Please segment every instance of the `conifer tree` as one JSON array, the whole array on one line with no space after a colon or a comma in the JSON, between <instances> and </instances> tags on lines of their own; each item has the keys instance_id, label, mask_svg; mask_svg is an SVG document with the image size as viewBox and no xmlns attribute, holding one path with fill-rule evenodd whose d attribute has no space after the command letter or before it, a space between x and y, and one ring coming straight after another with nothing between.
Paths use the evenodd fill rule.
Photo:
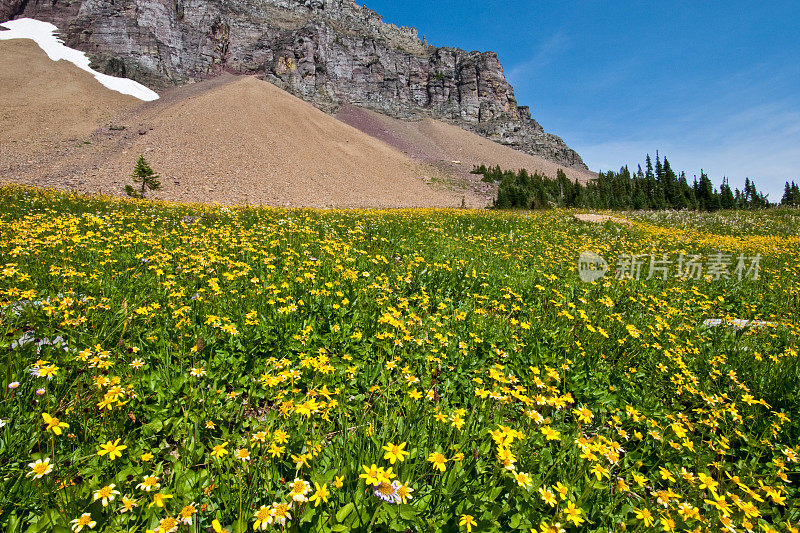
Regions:
<instances>
[{"instance_id":1,"label":"conifer tree","mask_svg":"<svg viewBox=\"0 0 800 533\"><path fill-rule=\"evenodd\" d=\"M679 189L679 186L676 174L672 169L668 160L665 156L663 166L663 187L667 205L674 209L679 209L685 207L685 201L683 198L683 191Z\"/></svg>"},{"instance_id":2,"label":"conifer tree","mask_svg":"<svg viewBox=\"0 0 800 533\"><path fill-rule=\"evenodd\" d=\"M727 178L723 178L722 186L721 184L720 189L720 201L722 209L733 209L736 205L736 201L732 190L729 185Z\"/></svg>"},{"instance_id":3,"label":"conifer tree","mask_svg":"<svg viewBox=\"0 0 800 533\"><path fill-rule=\"evenodd\" d=\"M751 183L748 176L746 177L744 186L743 195L744 208L751 208L753 199L754 195L751 187Z\"/></svg>"},{"instance_id":4,"label":"conifer tree","mask_svg":"<svg viewBox=\"0 0 800 533\"><path fill-rule=\"evenodd\" d=\"M656 154L655 176L657 180L662 180L664 177L664 170L660 160L660 156L658 151L657 149Z\"/></svg>"},{"instance_id":5,"label":"conifer tree","mask_svg":"<svg viewBox=\"0 0 800 533\"><path fill-rule=\"evenodd\" d=\"M708 176L701 168L701 174L697 189L697 197L700 210L714 211L720 208L720 198Z\"/></svg>"},{"instance_id":6,"label":"conifer tree","mask_svg":"<svg viewBox=\"0 0 800 533\"><path fill-rule=\"evenodd\" d=\"M146 190L160 190L162 187L159 180L159 175L154 172L141 154L135 166L135 168L131 176L134 182L141 185L139 190L130 185L126 185L124 189L127 195L136 198L144 198Z\"/></svg>"},{"instance_id":7,"label":"conifer tree","mask_svg":"<svg viewBox=\"0 0 800 533\"><path fill-rule=\"evenodd\" d=\"M745 186L745 196L747 207L751 209L758 209L768 207L769 203L767 196L758 192L755 182L746 177Z\"/></svg>"},{"instance_id":8,"label":"conifer tree","mask_svg":"<svg viewBox=\"0 0 800 533\"><path fill-rule=\"evenodd\" d=\"M535 173L531 175L524 169L518 172L504 171L498 166L488 168L476 167L475 172L483 171L485 181L500 182L495 207L502 208L539 209L555 206L564 207L585 207L601 209L696 209L710 211L721 209L751 208L758 209L771 206L767 196L758 192L754 181L747 178L745 182L745 191L733 190L725 177L718 191L702 168L699 176L694 177L693 185L688 184L685 172L676 175L666 157L662 159L657 151L655 170L649 155L645 162L645 171L640 164L634 174L625 165L618 171L598 172L598 176L584 185L567 177L563 170L559 169L555 178ZM782 205L800 205L800 188L794 183L786 182Z\"/></svg>"},{"instance_id":9,"label":"conifer tree","mask_svg":"<svg viewBox=\"0 0 800 533\"><path fill-rule=\"evenodd\" d=\"M791 184L787 181L785 185L784 192L781 202L782 206L792 207L796 207L800 206L800 189L796 183L792 180Z\"/></svg>"}]
</instances>

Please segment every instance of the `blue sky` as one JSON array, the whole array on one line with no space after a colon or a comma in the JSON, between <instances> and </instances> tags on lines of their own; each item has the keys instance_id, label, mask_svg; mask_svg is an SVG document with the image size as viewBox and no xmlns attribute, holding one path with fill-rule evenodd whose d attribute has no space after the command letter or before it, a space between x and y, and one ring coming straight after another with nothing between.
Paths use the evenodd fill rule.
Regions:
<instances>
[{"instance_id":1,"label":"blue sky","mask_svg":"<svg viewBox=\"0 0 800 533\"><path fill-rule=\"evenodd\" d=\"M656 149L667 156L674 170L685 170L690 179L703 168L718 186L724 175L739 189L748 175L775 201L780 199L785 181L800 178L800 0L747 1L723 0L655 2L633 1L587 1L485 0L480 2L449 0L368 0L365 5L381 14L386 22L415 27L434 45L497 52L520 105L530 105L534 118L578 151L592 170L618 169L623 163L636 167L648 152L655 156Z\"/></svg>"}]
</instances>

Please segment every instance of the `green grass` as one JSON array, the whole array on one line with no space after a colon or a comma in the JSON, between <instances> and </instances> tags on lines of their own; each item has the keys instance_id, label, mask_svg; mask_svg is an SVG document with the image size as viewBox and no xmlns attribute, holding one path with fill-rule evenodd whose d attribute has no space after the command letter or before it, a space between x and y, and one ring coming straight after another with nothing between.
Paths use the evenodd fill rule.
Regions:
<instances>
[{"instance_id":1,"label":"green grass","mask_svg":"<svg viewBox=\"0 0 800 533\"><path fill-rule=\"evenodd\" d=\"M796 214L786 211L705 215L629 214L632 225L578 223L567 210L519 213L454 210L333 211L210 207L88 197L16 187L0 188L0 330L2 337L0 420L0 521L7 531L62 531L87 512L99 531L171 530L169 519L192 515L177 531L212 531L212 520L230 531L252 531L260 508L288 503L291 531L464 531L502 531L560 526L571 531L746 529L788 531L800 521L800 427L797 341L800 281ZM705 259L720 250L733 256L760 254L760 279L646 279L615 279L613 272L620 254L700 254ZM373 464L389 479L414 489L405 503L382 503L360 475ZM586 284L577 277L578 255L588 249L606 257L612 270L598 282ZM758 319L772 323L763 328L704 327L707 318ZM324 486L328 495L313 502L291 502L295 478L310 483L307 499ZM385 457L384 446L404 443L409 456L393 465ZM29 464L48 458L54 469L34 481ZM118 440L123 449L119 458L98 455L102 445ZM46 428L44 413L68 425L59 436ZM112 484L119 493L106 507L96 492ZM14 348L19 340L60 338L66 346L30 343ZM157 476L158 490L136 488L149 476ZM441 472L428 459L439 452L447 460ZM123 497L136 506L122 513ZM171 495L158 506L154 494Z\"/></svg>"}]
</instances>

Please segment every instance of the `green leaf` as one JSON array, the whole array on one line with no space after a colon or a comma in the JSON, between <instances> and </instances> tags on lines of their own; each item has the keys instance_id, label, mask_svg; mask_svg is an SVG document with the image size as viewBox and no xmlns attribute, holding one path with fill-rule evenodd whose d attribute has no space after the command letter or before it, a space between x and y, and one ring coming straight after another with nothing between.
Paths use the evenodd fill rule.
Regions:
<instances>
[{"instance_id":1,"label":"green leaf","mask_svg":"<svg viewBox=\"0 0 800 533\"><path fill-rule=\"evenodd\" d=\"M522 521L523 523L523 518L521 514L520 513L516 513L510 517L509 527L513 529L521 529Z\"/></svg>"},{"instance_id":2,"label":"green leaf","mask_svg":"<svg viewBox=\"0 0 800 533\"><path fill-rule=\"evenodd\" d=\"M247 533L248 529L249 517L245 517L243 516L238 519L232 526L233 533Z\"/></svg>"},{"instance_id":3,"label":"green leaf","mask_svg":"<svg viewBox=\"0 0 800 533\"><path fill-rule=\"evenodd\" d=\"M497 498L501 493L503 491L503 487L496 487L489 492L484 494L482 500L485 502L491 502L497 499Z\"/></svg>"},{"instance_id":4,"label":"green leaf","mask_svg":"<svg viewBox=\"0 0 800 533\"><path fill-rule=\"evenodd\" d=\"M336 512L336 520L341 523L345 521L348 517L354 510L355 506L352 502L350 502Z\"/></svg>"},{"instance_id":5,"label":"green leaf","mask_svg":"<svg viewBox=\"0 0 800 533\"><path fill-rule=\"evenodd\" d=\"M300 519L301 524L305 522L311 522L316 512L315 508L309 504L305 510Z\"/></svg>"},{"instance_id":6,"label":"green leaf","mask_svg":"<svg viewBox=\"0 0 800 533\"><path fill-rule=\"evenodd\" d=\"M22 521L16 514L12 514L8 517L6 525L5 533L17 533L21 531L22 525Z\"/></svg>"},{"instance_id":7,"label":"green leaf","mask_svg":"<svg viewBox=\"0 0 800 533\"><path fill-rule=\"evenodd\" d=\"M402 519L407 520L413 520L417 517L417 513L416 509L412 506L407 504L399 504L399 515Z\"/></svg>"},{"instance_id":8,"label":"green leaf","mask_svg":"<svg viewBox=\"0 0 800 533\"><path fill-rule=\"evenodd\" d=\"M389 525L389 529L392 531L398 532L399 533L403 533L408 529L406 525L402 522L397 520L393 520Z\"/></svg>"},{"instance_id":9,"label":"green leaf","mask_svg":"<svg viewBox=\"0 0 800 533\"><path fill-rule=\"evenodd\" d=\"M144 425L142 429L145 435L151 435L159 433L163 428L163 423L160 419L156 419Z\"/></svg>"},{"instance_id":10,"label":"green leaf","mask_svg":"<svg viewBox=\"0 0 800 533\"><path fill-rule=\"evenodd\" d=\"M57 523L63 520L59 513L55 509L47 511L44 515L38 517L35 521L32 521L30 526L25 531L25 533L37 533L47 531L52 531L60 533L64 531L68 532L70 531Z\"/></svg>"}]
</instances>

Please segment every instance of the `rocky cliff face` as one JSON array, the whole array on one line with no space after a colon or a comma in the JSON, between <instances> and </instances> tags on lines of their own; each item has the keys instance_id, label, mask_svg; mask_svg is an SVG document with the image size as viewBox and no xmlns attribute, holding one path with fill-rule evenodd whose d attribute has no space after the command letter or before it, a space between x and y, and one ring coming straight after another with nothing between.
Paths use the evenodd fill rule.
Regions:
<instances>
[{"instance_id":1,"label":"rocky cliff face","mask_svg":"<svg viewBox=\"0 0 800 533\"><path fill-rule=\"evenodd\" d=\"M20 7L22 3L22 0L0 0L0 21L4 21L9 19L20 10Z\"/></svg>"},{"instance_id":2,"label":"rocky cliff face","mask_svg":"<svg viewBox=\"0 0 800 533\"><path fill-rule=\"evenodd\" d=\"M257 74L330 112L347 102L401 118L431 117L443 119L525 152L545 157L566 166L586 168L579 155L559 138L545 132L531 116L527 107L519 107L496 54L428 46L414 29L384 23L378 14L350 0L0 0L0 19L24 16L50 21L60 27L67 45L87 51L98 69L110 74L126 76L154 87L185 83L224 71Z\"/></svg>"}]
</instances>

